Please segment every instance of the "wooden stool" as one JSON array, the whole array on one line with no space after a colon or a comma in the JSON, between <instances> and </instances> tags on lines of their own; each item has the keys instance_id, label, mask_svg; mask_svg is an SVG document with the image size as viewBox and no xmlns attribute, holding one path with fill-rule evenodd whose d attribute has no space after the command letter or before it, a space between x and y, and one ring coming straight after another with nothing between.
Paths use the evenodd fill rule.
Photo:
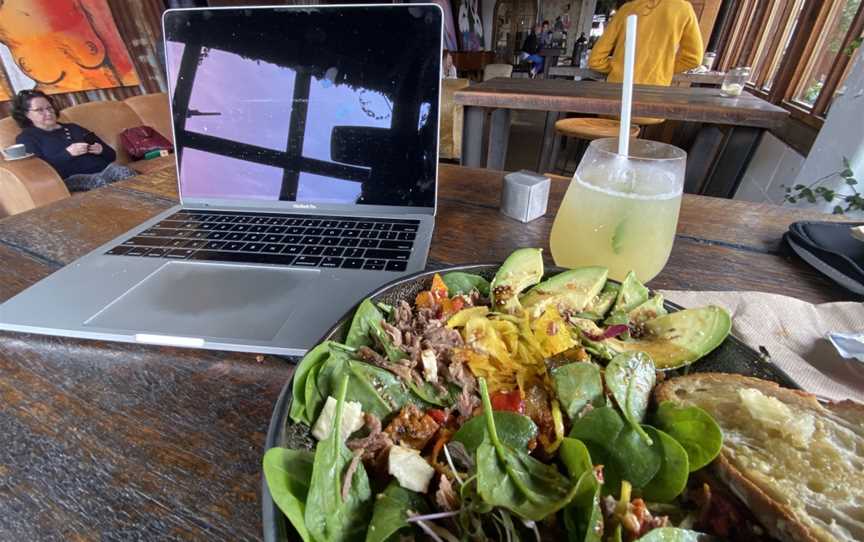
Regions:
<instances>
[{"instance_id":1,"label":"wooden stool","mask_svg":"<svg viewBox=\"0 0 864 542\"><path fill-rule=\"evenodd\" d=\"M557 161L559 146L565 146L568 138L576 139L578 143L576 150L576 165L586 149L589 142L596 139L619 136L620 121L603 118L584 118L578 117L558 120L555 124L556 137L562 136L561 143L554 143L551 159L553 169ZM633 124L629 132L632 139L639 136L640 126ZM569 161L569 157L565 163L561 171L565 171Z\"/></svg>"}]
</instances>

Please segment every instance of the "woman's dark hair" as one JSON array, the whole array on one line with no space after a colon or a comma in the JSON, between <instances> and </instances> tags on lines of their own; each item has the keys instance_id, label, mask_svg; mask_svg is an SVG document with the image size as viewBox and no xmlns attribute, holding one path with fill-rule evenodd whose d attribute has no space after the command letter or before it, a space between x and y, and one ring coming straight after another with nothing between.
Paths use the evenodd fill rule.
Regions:
<instances>
[{"instance_id":1,"label":"woman's dark hair","mask_svg":"<svg viewBox=\"0 0 864 542\"><path fill-rule=\"evenodd\" d=\"M27 114L30 108L30 104L33 99L41 97L47 100L57 114L57 108L52 99L42 91L36 90L23 90L18 92L13 99L12 108L12 117L22 129L33 125L31 119L27 118Z\"/></svg>"}]
</instances>

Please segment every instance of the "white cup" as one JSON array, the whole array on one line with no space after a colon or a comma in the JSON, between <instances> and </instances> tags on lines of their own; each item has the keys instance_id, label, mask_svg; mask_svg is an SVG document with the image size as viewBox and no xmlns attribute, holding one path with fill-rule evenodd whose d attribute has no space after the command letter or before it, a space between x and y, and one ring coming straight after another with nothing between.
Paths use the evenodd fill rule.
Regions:
<instances>
[{"instance_id":1,"label":"white cup","mask_svg":"<svg viewBox=\"0 0 864 542\"><path fill-rule=\"evenodd\" d=\"M24 157L26 154L25 144L16 144L3 149L2 152L6 159L15 159Z\"/></svg>"}]
</instances>

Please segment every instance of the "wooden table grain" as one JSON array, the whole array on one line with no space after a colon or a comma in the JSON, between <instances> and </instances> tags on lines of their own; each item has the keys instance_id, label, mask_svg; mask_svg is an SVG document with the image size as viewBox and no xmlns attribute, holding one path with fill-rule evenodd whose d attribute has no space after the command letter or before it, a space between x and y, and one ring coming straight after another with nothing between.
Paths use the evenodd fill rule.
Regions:
<instances>
[{"instance_id":1,"label":"wooden table grain","mask_svg":"<svg viewBox=\"0 0 864 542\"><path fill-rule=\"evenodd\" d=\"M289 359L270 356L112 343L0 332L0 540L128 540L132 539L253 540L261 537L260 505L261 457L271 410L293 367ZM668 266L650 285L656 288L726 290L757 290L784 294L815 302L855 299L787 252L778 239L790 222L817 215L773 207L685 195L676 242ZM170 171L138 177L0 221L0 264L5 273L0 285L0 300L4 300L141 221L176 203L176 176ZM553 182L548 215L525 225L498 213L502 172L441 165L439 207L429 266L478 262L499 262L518 246L546 247L554 215L568 184L559 178Z\"/></svg>"},{"instance_id":2,"label":"wooden table grain","mask_svg":"<svg viewBox=\"0 0 864 542\"><path fill-rule=\"evenodd\" d=\"M721 96L717 88L669 87L635 84L633 92L632 116L684 121L704 125L689 153L686 186L694 192L729 198L734 194L764 129L781 127L789 115L787 111L746 92L735 98ZM503 169L509 144L511 110L534 110L547 112L541 149L536 168L538 172L550 171L556 136L554 126L563 113L616 116L621 112L621 84L598 81L574 81L558 79L530 79L497 78L456 91L454 101L465 106L461 159L463 165L498 170Z\"/></svg>"}]
</instances>

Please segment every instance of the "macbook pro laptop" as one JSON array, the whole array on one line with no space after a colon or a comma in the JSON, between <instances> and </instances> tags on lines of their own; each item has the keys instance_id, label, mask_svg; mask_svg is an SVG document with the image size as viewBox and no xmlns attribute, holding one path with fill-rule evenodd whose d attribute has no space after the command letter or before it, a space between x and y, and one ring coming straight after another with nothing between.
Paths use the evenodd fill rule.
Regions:
<instances>
[{"instance_id":1,"label":"macbook pro laptop","mask_svg":"<svg viewBox=\"0 0 864 542\"><path fill-rule=\"evenodd\" d=\"M396 4L388 5L186 9L165 11L163 25L181 204L137 226L0 305L0 329L107 340L294 355L302 354L347 310L379 285L424 268L435 221L442 16L435 4Z\"/></svg>"}]
</instances>

